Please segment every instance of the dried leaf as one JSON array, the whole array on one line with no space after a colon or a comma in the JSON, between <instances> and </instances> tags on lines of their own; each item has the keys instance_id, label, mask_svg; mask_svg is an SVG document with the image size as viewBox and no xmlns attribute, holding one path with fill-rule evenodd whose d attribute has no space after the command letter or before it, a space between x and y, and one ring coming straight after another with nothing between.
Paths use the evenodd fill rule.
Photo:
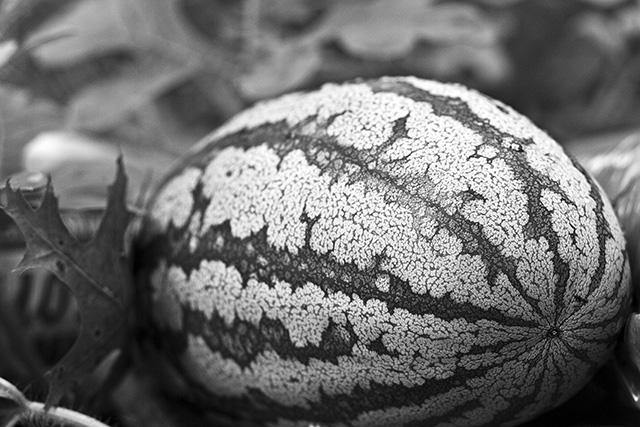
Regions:
<instances>
[{"instance_id":1,"label":"dried leaf","mask_svg":"<svg viewBox=\"0 0 640 427\"><path fill-rule=\"evenodd\" d=\"M118 172L114 183L110 188L109 200L102 220L94 237L89 242L81 242L69 232L60 215L57 198L53 194L52 185L48 185L40 206L37 210L33 210L18 190L12 189L9 182L6 189L7 205L4 209L11 215L21 230L27 243L27 250L16 270L23 271L33 268L44 268L51 271L72 290L77 300L82 320L80 336L70 351L47 375L53 381L48 403L57 404L64 395L70 395L95 368L110 354L123 346L127 338L127 324L132 291L125 253L125 234L130 217L125 205L126 179L120 158Z\"/></svg>"}]
</instances>

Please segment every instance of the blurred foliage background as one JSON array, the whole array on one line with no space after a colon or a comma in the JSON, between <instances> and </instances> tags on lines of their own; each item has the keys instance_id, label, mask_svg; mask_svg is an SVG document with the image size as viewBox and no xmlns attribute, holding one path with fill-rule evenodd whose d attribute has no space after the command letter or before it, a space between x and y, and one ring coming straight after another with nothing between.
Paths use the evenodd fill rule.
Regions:
<instances>
[{"instance_id":1,"label":"blurred foliage background","mask_svg":"<svg viewBox=\"0 0 640 427\"><path fill-rule=\"evenodd\" d=\"M383 75L410 75L463 83L509 103L561 141L587 134L633 127L640 124L640 6L636 0L481 0L475 1L387 0L1 0L0 11L0 179L26 168L52 173L64 205L95 205L103 195L92 187L112 176L113 162L105 166L102 159L117 146L123 151L135 183L156 170L156 177L174 157L233 114L256 101L289 91L313 88L325 82Z\"/></svg>"},{"instance_id":2,"label":"blurred foliage background","mask_svg":"<svg viewBox=\"0 0 640 427\"><path fill-rule=\"evenodd\" d=\"M73 0L0 0L0 180L29 169L51 175L63 209L101 208L115 170L115 157L122 152L130 180L129 202L133 209L142 205L149 190L177 156L232 115L254 102L294 90L308 90L327 82L388 75L409 75L463 83L501 100L522 112L562 143L595 145L619 141L640 128L640 2L636 0ZM41 374L68 347L77 319L51 302L51 284L35 289L23 282L52 281L38 273L23 280L9 276L0 296L0 346L16 350L0 364L0 374L22 385ZM640 425L637 413L619 403L610 367L564 408L549 415L536 425ZM2 274L20 259L19 244L0 257ZM21 338L10 330L24 312L33 314ZM6 249L10 228L0 213L0 249ZM53 360L40 360L25 356L36 346ZM56 291L55 296L63 302L70 298Z\"/></svg>"}]
</instances>

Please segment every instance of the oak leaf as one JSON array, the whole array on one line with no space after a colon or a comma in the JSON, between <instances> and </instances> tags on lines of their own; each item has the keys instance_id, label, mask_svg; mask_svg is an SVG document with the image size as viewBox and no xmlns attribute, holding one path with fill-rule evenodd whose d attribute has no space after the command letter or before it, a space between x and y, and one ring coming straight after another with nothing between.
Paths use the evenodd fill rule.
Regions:
<instances>
[{"instance_id":1,"label":"oak leaf","mask_svg":"<svg viewBox=\"0 0 640 427\"><path fill-rule=\"evenodd\" d=\"M78 240L68 229L62 219L50 179L47 185L42 201L37 209L33 209L20 190L13 189L9 180L5 188L6 204L3 208L14 220L23 234L27 245L25 256L15 269L20 272L35 268L42 268L52 271L73 293L77 301L81 318L81 328L78 338L67 354L47 373L51 386L47 404L57 404L65 396L72 396L99 365L123 349L128 340L130 309L133 291L126 253L126 233L131 215L127 209L125 197L127 182L120 157L115 181L109 189L108 203L95 235L89 240Z\"/></svg>"}]
</instances>

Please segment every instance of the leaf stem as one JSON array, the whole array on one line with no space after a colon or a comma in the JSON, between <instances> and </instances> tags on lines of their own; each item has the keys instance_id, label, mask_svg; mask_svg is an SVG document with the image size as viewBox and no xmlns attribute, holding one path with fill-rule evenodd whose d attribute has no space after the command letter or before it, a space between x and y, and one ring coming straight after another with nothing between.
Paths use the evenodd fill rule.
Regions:
<instances>
[{"instance_id":1,"label":"leaf stem","mask_svg":"<svg viewBox=\"0 0 640 427\"><path fill-rule=\"evenodd\" d=\"M46 409L45 404L40 402L29 402L28 409L9 422L5 427L14 427L18 425L24 425L25 421L32 420L39 420L46 421L46 425L50 425L64 427L111 427L93 418L72 410L60 407L50 408ZM40 425L36 421L32 425Z\"/></svg>"}]
</instances>

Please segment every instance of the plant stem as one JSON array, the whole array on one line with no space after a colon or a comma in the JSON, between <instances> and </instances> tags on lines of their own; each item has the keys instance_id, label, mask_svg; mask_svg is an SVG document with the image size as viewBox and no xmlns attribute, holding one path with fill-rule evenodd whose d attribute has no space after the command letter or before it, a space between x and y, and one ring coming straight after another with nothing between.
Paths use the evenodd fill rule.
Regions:
<instances>
[{"instance_id":1,"label":"plant stem","mask_svg":"<svg viewBox=\"0 0 640 427\"><path fill-rule=\"evenodd\" d=\"M49 408L45 408L45 404L40 402L29 402L28 407L25 411L7 424L6 427L14 427L17 425L40 425L37 420L45 421L46 425L50 425L64 427L109 427L109 426L93 418L78 412L68 409L60 407ZM24 424L32 420L32 424Z\"/></svg>"}]
</instances>

